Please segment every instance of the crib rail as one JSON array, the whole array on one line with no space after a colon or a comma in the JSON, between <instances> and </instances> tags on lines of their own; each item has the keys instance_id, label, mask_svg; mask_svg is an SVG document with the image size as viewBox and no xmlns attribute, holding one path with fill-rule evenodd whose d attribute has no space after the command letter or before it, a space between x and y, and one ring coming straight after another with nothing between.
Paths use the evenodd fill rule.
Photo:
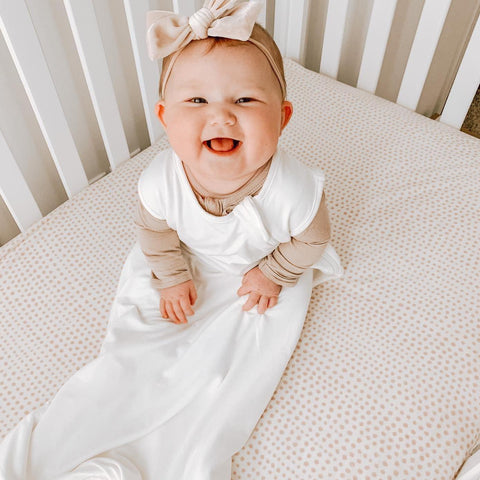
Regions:
<instances>
[{"instance_id":1,"label":"crib rail","mask_svg":"<svg viewBox=\"0 0 480 480\"><path fill-rule=\"evenodd\" d=\"M112 170L121 163L130 157L125 133L122 123L120 113L116 99L98 26L96 19L93 3L89 0L65 0L64 3L83 69L110 165Z\"/></svg>"},{"instance_id":2,"label":"crib rail","mask_svg":"<svg viewBox=\"0 0 480 480\"><path fill-rule=\"evenodd\" d=\"M26 4L23 0L16 2L4 2L0 4L0 15L3 34L39 124L68 195L72 196L88 184L86 176L76 149L52 80L32 23ZM2 171L2 184L15 180L4 176Z\"/></svg>"},{"instance_id":3,"label":"crib rail","mask_svg":"<svg viewBox=\"0 0 480 480\"><path fill-rule=\"evenodd\" d=\"M439 118L442 122L457 128L461 126L468 112L469 107L480 83L480 18L478 16L473 32L451 89L441 116Z\"/></svg>"},{"instance_id":4,"label":"crib rail","mask_svg":"<svg viewBox=\"0 0 480 480\"><path fill-rule=\"evenodd\" d=\"M43 52L25 0L0 3L0 26L7 46L67 195L70 198L89 184L85 167L62 108L48 64ZM94 0L64 0L64 8L81 64L111 171L131 156L126 130L108 65L99 22L95 12ZM271 31L284 56L292 58L304 64L307 49L315 47L309 44L309 31L322 29L323 41L319 71L334 78L338 78L341 59L346 49L345 38L348 27L348 12L353 0L323 0L325 25L312 26L309 18L312 10L312 2L308 0L267 0L259 21ZM425 0L398 92L396 102L413 110L417 109L432 61L453 0ZM159 66L148 59L144 43L145 33L145 12L152 7L152 0L124 0L123 7L131 43L147 131L150 143L154 142L163 134L152 107L156 102ZM375 93L377 89L387 47L391 38L391 30L397 8L397 0L373 0L357 80L354 86ZM33 192L23 172L24 166L19 165L5 135L0 131L0 150L1 160L0 193L21 232L43 216L38 203L39 191ZM465 36L470 43L453 67L458 72L440 120L459 129L480 81L480 26L477 11ZM156 3L188 16L201 6L202 0L158 1Z\"/></svg>"}]
</instances>

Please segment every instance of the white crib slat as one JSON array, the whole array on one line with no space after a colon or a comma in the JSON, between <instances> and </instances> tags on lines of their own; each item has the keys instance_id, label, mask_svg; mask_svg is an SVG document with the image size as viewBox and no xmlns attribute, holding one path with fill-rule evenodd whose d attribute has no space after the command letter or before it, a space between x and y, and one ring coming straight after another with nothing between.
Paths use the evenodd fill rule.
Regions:
<instances>
[{"instance_id":1,"label":"white crib slat","mask_svg":"<svg viewBox=\"0 0 480 480\"><path fill-rule=\"evenodd\" d=\"M282 55L282 56L286 56L288 36L289 5L288 1L282 0L281 1L275 0L274 25L274 39Z\"/></svg>"},{"instance_id":2,"label":"white crib slat","mask_svg":"<svg viewBox=\"0 0 480 480\"><path fill-rule=\"evenodd\" d=\"M340 63L342 47L345 29L345 24L349 0L329 0L328 5L326 25L325 29L320 67L320 72L333 78L337 78Z\"/></svg>"},{"instance_id":3,"label":"white crib slat","mask_svg":"<svg viewBox=\"0 0 480 480\"><path fill-rule=\"evenodd\" d=\"M91 0L64 0L65 6L79 55L89 90L106 151L112 170L124 161L130 158L129 150L122 122L109 71L93 5Z\"/></svg>"},{"instance_id":4,"label":"white crib slat","mask_svg":"<svg viewBox=\"0 0 480 480\"><path fill-rule=\"evenodd\" d=\"M38 220L42 218L42 215L35 200L32 195L28 186L22 174L15 161L12 153L4 137L2 132L0 132L0 168L1 172L0 179L0 194L21 231L25 231L28 227Z\"/></svg>"},{"instance_id":5,"label":"white crib slat","mask_svg":"<svg viewBox=\"0 0 480 480\"><path fill-rule=\"evenodd\" d=\"M436 47L448 12L452 0L425 0L420 19L407 64L397 98L397 103L413 110L417 107Z\"/></svg>"},{"instance_id":6,"label":"white crib slat","mask_svg":"<svg viewBox=\"0 0 480 480\"><path fill-rule=\"evenodd\" d=\"M305 41L306 19L308 7L308 0L299 0L294 4L289 0L275 0L275 17L274 38L283 56L293 59L301 63L303 60Z\"/></svg>"},{"instance_id":7,"label":"white crib slat","mask_svg":"<svg viewBox=\"0 0 480 480\"><path fill-rule=\"evenodd\" d=\"M472 102L480 82L480 16L477 21L463 58L442 113L439 119L442 123L450 125L459 129L462 125Z\"/></svg>"},{"instance_id":8,"label":"white crib slat","mask_svg":"<svg viewBox=\"0 0 480 480\"><path fill-rule=\"evenodd\" d=\"M183 15L190 16L198 10L196 0L173 0L173 8L175 13Z\"/></svg>"},{"instance_id":9,"label":"white crib slat","mask_svg":"<svg viewBox=\"0 0 480 480\"><path fill-rule=\"evenodd\" d=\"M263 2L262 9L257 20L257 24L258 22L262 27L266 28L266 21L267 5L268 1L264 1L266 2Z\"/></svg>"},{"instance_id":10,"label":"white crib slat","mask_svg":"<svg viewBox=\"0 0 480 480\"><path fill-rule=\"evenodd\" d=\"M371 15L358 79L357 83L357 87L372 93L375 93L382 66L383 61L396 6L398 0L375 0Z\"/></svg>"},{"instance_id":11,"label":"white crib slat","mask_svg":"<svg viewBox=\"0 0 480 480\"><path fill-rule=\"evenodd\" d=\"M288 32L288 39L286 52L286 56L301 63L303 62L305 43L306 24L308 7L308 0L297 0L294 6L290 3L289 27Z\"/></svg>"},{"instance_id":12,"label":"white crib slat","mask_svg":"<svg viewBox=\"0 0 480 480\"><path fill-rule=\"evenodd\" d=\"M151 144L155 143L164 133L159 120L155 114L155 105L159 99L158 89L159 75L158 63L149 59L146 47L146 13L149 9L149 0L124 0L124 4L129 30L139 83L142 100L149 137Z\"/></svg>"},{"instance_id":13,"label":"white crib slat","mask_svg":"<svg viewBox=\"0 0 480 480\"><path fill-rule=\"evenodd\" d=\"M0 2L0 26L6 42L43 134L67 194L70 198L89 184L67 123L47 65L26 5L24 0L17 0L13 2Z\"/></svg>"}]
</instances>

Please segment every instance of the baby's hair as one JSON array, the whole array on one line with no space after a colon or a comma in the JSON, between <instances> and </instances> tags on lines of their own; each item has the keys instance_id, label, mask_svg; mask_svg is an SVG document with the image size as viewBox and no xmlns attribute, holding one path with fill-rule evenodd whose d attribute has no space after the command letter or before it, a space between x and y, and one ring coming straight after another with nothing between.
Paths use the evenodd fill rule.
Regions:
<instances>
[{"instance_id":1,"label":"baby's hair","mask_svg":"<svg viewBox=\"0 0 480 480\"><path fill-rule=\"evenodd\" d=\"M259 43L268 51L276 65L283 81L283 85L285 85L284 69L282 56L275 42L269 33L260 25L255 23L251 36L252 42L232 39L221 37L209 37L201 41L207 42L205 54L218 47L231 47L248 44L249 43L255 46L255 43ZM160 98L162 98L162 86L164 83L164 75L169 69L169 64L177 57L177 52L175 52L164 58L162 64L162 71L159 83L159 90ZM279 80L279 87L283 90ZM257 47L264 53L261 48Z\"/></svg>"}]
</instances>

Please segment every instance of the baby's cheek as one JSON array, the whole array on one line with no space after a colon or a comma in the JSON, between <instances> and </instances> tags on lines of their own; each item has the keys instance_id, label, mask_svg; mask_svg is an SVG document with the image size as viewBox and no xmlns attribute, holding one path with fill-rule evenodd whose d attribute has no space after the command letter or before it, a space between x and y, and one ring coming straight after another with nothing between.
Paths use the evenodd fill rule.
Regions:
<instances>
[{"instance_id":1,"label":"baby's cheek","mask_svg":"<svg viewBox=\"0 0 480 480\"><path fill-rule=\"evenodd\" d=\"M170 143L173 149L182 160L187 159L194 154L198 154L201 146L201 141L197 131L189 127L184 123L179 123L177 124L172 124L166 128L166 132Z\"/></svg>"}]
</instances>

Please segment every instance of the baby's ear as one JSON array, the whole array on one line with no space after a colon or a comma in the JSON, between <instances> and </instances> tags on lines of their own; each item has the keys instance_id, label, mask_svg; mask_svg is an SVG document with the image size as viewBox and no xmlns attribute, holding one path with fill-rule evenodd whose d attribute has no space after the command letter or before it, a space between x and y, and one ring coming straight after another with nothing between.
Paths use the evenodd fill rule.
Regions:
<instances>
[{"instance_id":1,"label":"baby's ear","mask_svg":"<svg viewBox=\"0 0 480 480\"><path fill-rule=\"evenodd\" d=\"M163 101L159 101L155 106L155 112L157 116L160 120L163 126L166 127L165 119L164 118L165 110L165 106Z\"/></svg>"},{"instance_id":2,"label":"baby's ear","mask_svg":"<svg viewBox=\"0 0 480 480\"><path fill-rule=\"evenodd\" d=\"M293 106L291 102L284 100L282 103L281 109L282 113L281 122L281 132L287 126L293 113Z\"/></svg>"}]
</instances>

